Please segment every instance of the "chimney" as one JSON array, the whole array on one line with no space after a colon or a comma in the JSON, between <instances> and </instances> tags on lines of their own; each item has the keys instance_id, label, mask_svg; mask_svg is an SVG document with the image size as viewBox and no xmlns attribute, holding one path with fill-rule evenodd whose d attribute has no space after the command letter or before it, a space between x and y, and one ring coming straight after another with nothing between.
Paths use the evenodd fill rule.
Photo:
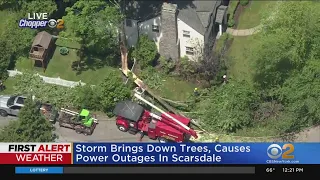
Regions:
<instances>
[{"instance_id":1,"label":"chimney","mask_svg":"<svg viewBox=\"0 0 320 180\"><path fill-rule=\"evenodd\" d=\"M177 25L177 5L164 2L162 6L161 19L161 30L162 36L159 43L159 54L169 59L176 61L179 59L179 47L177 42L178 38Z\"/></svg>"}]
</instances>

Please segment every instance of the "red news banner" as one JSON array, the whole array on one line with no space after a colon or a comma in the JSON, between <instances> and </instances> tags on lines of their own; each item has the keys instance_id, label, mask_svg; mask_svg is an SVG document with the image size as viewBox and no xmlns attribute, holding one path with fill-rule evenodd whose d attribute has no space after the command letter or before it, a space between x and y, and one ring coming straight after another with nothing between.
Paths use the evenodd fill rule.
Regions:
<instances>
[{"instance_id":1,"label":"red news banner","mask_svg":"<svg viewBox=\"0 0 320 180\"><path fill-rule=\"evenodd\" d=\"M0 164L72 164L72 143L0 143Z\"/></svg>"}]
</instances>

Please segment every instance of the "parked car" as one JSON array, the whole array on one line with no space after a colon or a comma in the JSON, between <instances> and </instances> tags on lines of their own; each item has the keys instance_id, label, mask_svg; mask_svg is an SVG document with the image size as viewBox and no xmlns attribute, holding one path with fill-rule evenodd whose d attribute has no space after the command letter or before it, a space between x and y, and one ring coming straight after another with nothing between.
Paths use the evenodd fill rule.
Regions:
<instances>
[{"instance_id":1,"label":"parked car","mask_svg":"<svg viewBox=\"0 0 320 180\"><path fill-rule=\"evenodd\" d=\"M7 117L5 116L12 115L17 116L19 112L22 108L24 106L24 102L26 98L22 96L17 96L1 95L0 98L0 116Z\"/></svg>"}]
</instances>

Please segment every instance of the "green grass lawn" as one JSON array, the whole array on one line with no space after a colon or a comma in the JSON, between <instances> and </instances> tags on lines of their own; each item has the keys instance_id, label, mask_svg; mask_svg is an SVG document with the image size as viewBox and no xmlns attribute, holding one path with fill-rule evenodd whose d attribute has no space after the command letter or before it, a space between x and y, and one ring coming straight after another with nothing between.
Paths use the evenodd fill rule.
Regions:
<instances>
[{"instance_id":1,"label":"green grass lawn","mask_svg":"<svg viewBox=\"0 0 320 180\"><path fill-rule=\"evenodd\" d=\"M238 20L238 24L237 29L247 29L252 28L259 25L260 24L261 16L262 18L261 12L264 8L268 7L272 2L276 2L274 1L254 1L252 0L250 4L251 5L248 5L241 14Z\"/></svg>"},{"instance_id":2,"label":"green grass lawn","mask_svg":"<svg viewBox=\"0 0 320 180\"><path fill-rule=\"evenodd\" d=\"M168 77L164 80L163 81L162 86L157 90L155 91L161 96L165 98L166 98L177 101L186 101L186 98L190 95L188 94L193 93L193 91L196 86L196 85L185 81L179 80L176 79L171 77Z\"/></svg>"},{"instance_id":3,"label":"green grass lawn","mask_svg":"<svg viewBox=\"0 0 320 180\"><path fill-rule=\"evenodd\" d=\"M0 95L9 95L14 94L14 88L13 88L16 82L15 78L13 77L9 77L4 83L4 84L6 88L5 90L0 92Z\"/></svg>"},{"instance_id":4,"label":"green grass lawn","mask_svg":"<svg viewBox=\"0 0 320 180\"><path fill-rule=\"evenodd\" d=\"M232 78L236 78L239 80L244 80L251 81L252 67L251 69L252 63L253 62L250 62L246 56L247 52L248 54L255 41L254 36L248 36L246 37L234 37L233 40L232 44L229 49L228 52L228 56L230 57L229 68L228 72Z\"/></svg>"},{"instance_id":5,"label":"green grass lawn","mask_svg":"<svg viewBox=\"0 0 320 180\"><path fill-rule=\"evenodd\" d=\"M69 49L69 54L65 56L61 55L59 52L59 47L57 47L55 51L52 59L51 59L45 72L43 72L42 68L34 67L32 61L29 59L23 59L19 60L16 64L16 69L20 70L28 69L45 76L52 77L59 77L63 79L73 81L77 81L81 80L83 82L93 84L98 84L104 79L104 75L108 71L119 71L118 69L107 66L97 69L90 69L83 71L79 74L74 70L73 71L72 64L73 62L79 60L79 58L77 54L77 50L71 49Z\"/></svg>"},{"instance_id":6,"label":"green grass lawn","mask_svg":"<svg viewBox=\"0 0 320 180\"><path fill-rule=\"evenodd\" d=\"M63 79L73 81L77 81L81 80L83 82L96 85L100 83L104 79L104 75L108 71L120 71L116 68L108 66L103 67L98 69L92 70L91 69L81 72L81 74L77 74L77 72L72 69L72 63L80 59L77 54L77 50L69 49L69 54L65 56L60 55L58 46L54 53L53 57L50 61L48 67L44 73L42 68L33 66L33 61L29 59L22 59L18 60L16 64L16 68L20 71L27 69L27 70L31 70L35 73L38 73L45 76L52 77L59 77ZM163 80L160 90L155 90L162 96L171 99L179 101L184 101L187 97L189 93L192 93L195 86L191 83L186 82L175 79L171 77L168 77Z\"/></svg>"}]
</instances>

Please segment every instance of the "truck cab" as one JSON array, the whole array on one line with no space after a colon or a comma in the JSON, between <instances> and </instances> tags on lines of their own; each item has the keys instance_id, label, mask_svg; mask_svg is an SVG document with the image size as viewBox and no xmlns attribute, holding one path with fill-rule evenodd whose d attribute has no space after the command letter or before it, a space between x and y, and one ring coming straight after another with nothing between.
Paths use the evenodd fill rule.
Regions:
<instances>
[{"instance_id":1,"label":"truck cab","mask_svg":"<svg viewBox=\"0 0 320 180\"><path fill-rule=\"evenodd\" d=\"M87 127L91 127L94 121L94 118L91 117L90 112L86 109L82 109L79 115L79 117L83 125Z\"/></svg>"}]
</instances>

